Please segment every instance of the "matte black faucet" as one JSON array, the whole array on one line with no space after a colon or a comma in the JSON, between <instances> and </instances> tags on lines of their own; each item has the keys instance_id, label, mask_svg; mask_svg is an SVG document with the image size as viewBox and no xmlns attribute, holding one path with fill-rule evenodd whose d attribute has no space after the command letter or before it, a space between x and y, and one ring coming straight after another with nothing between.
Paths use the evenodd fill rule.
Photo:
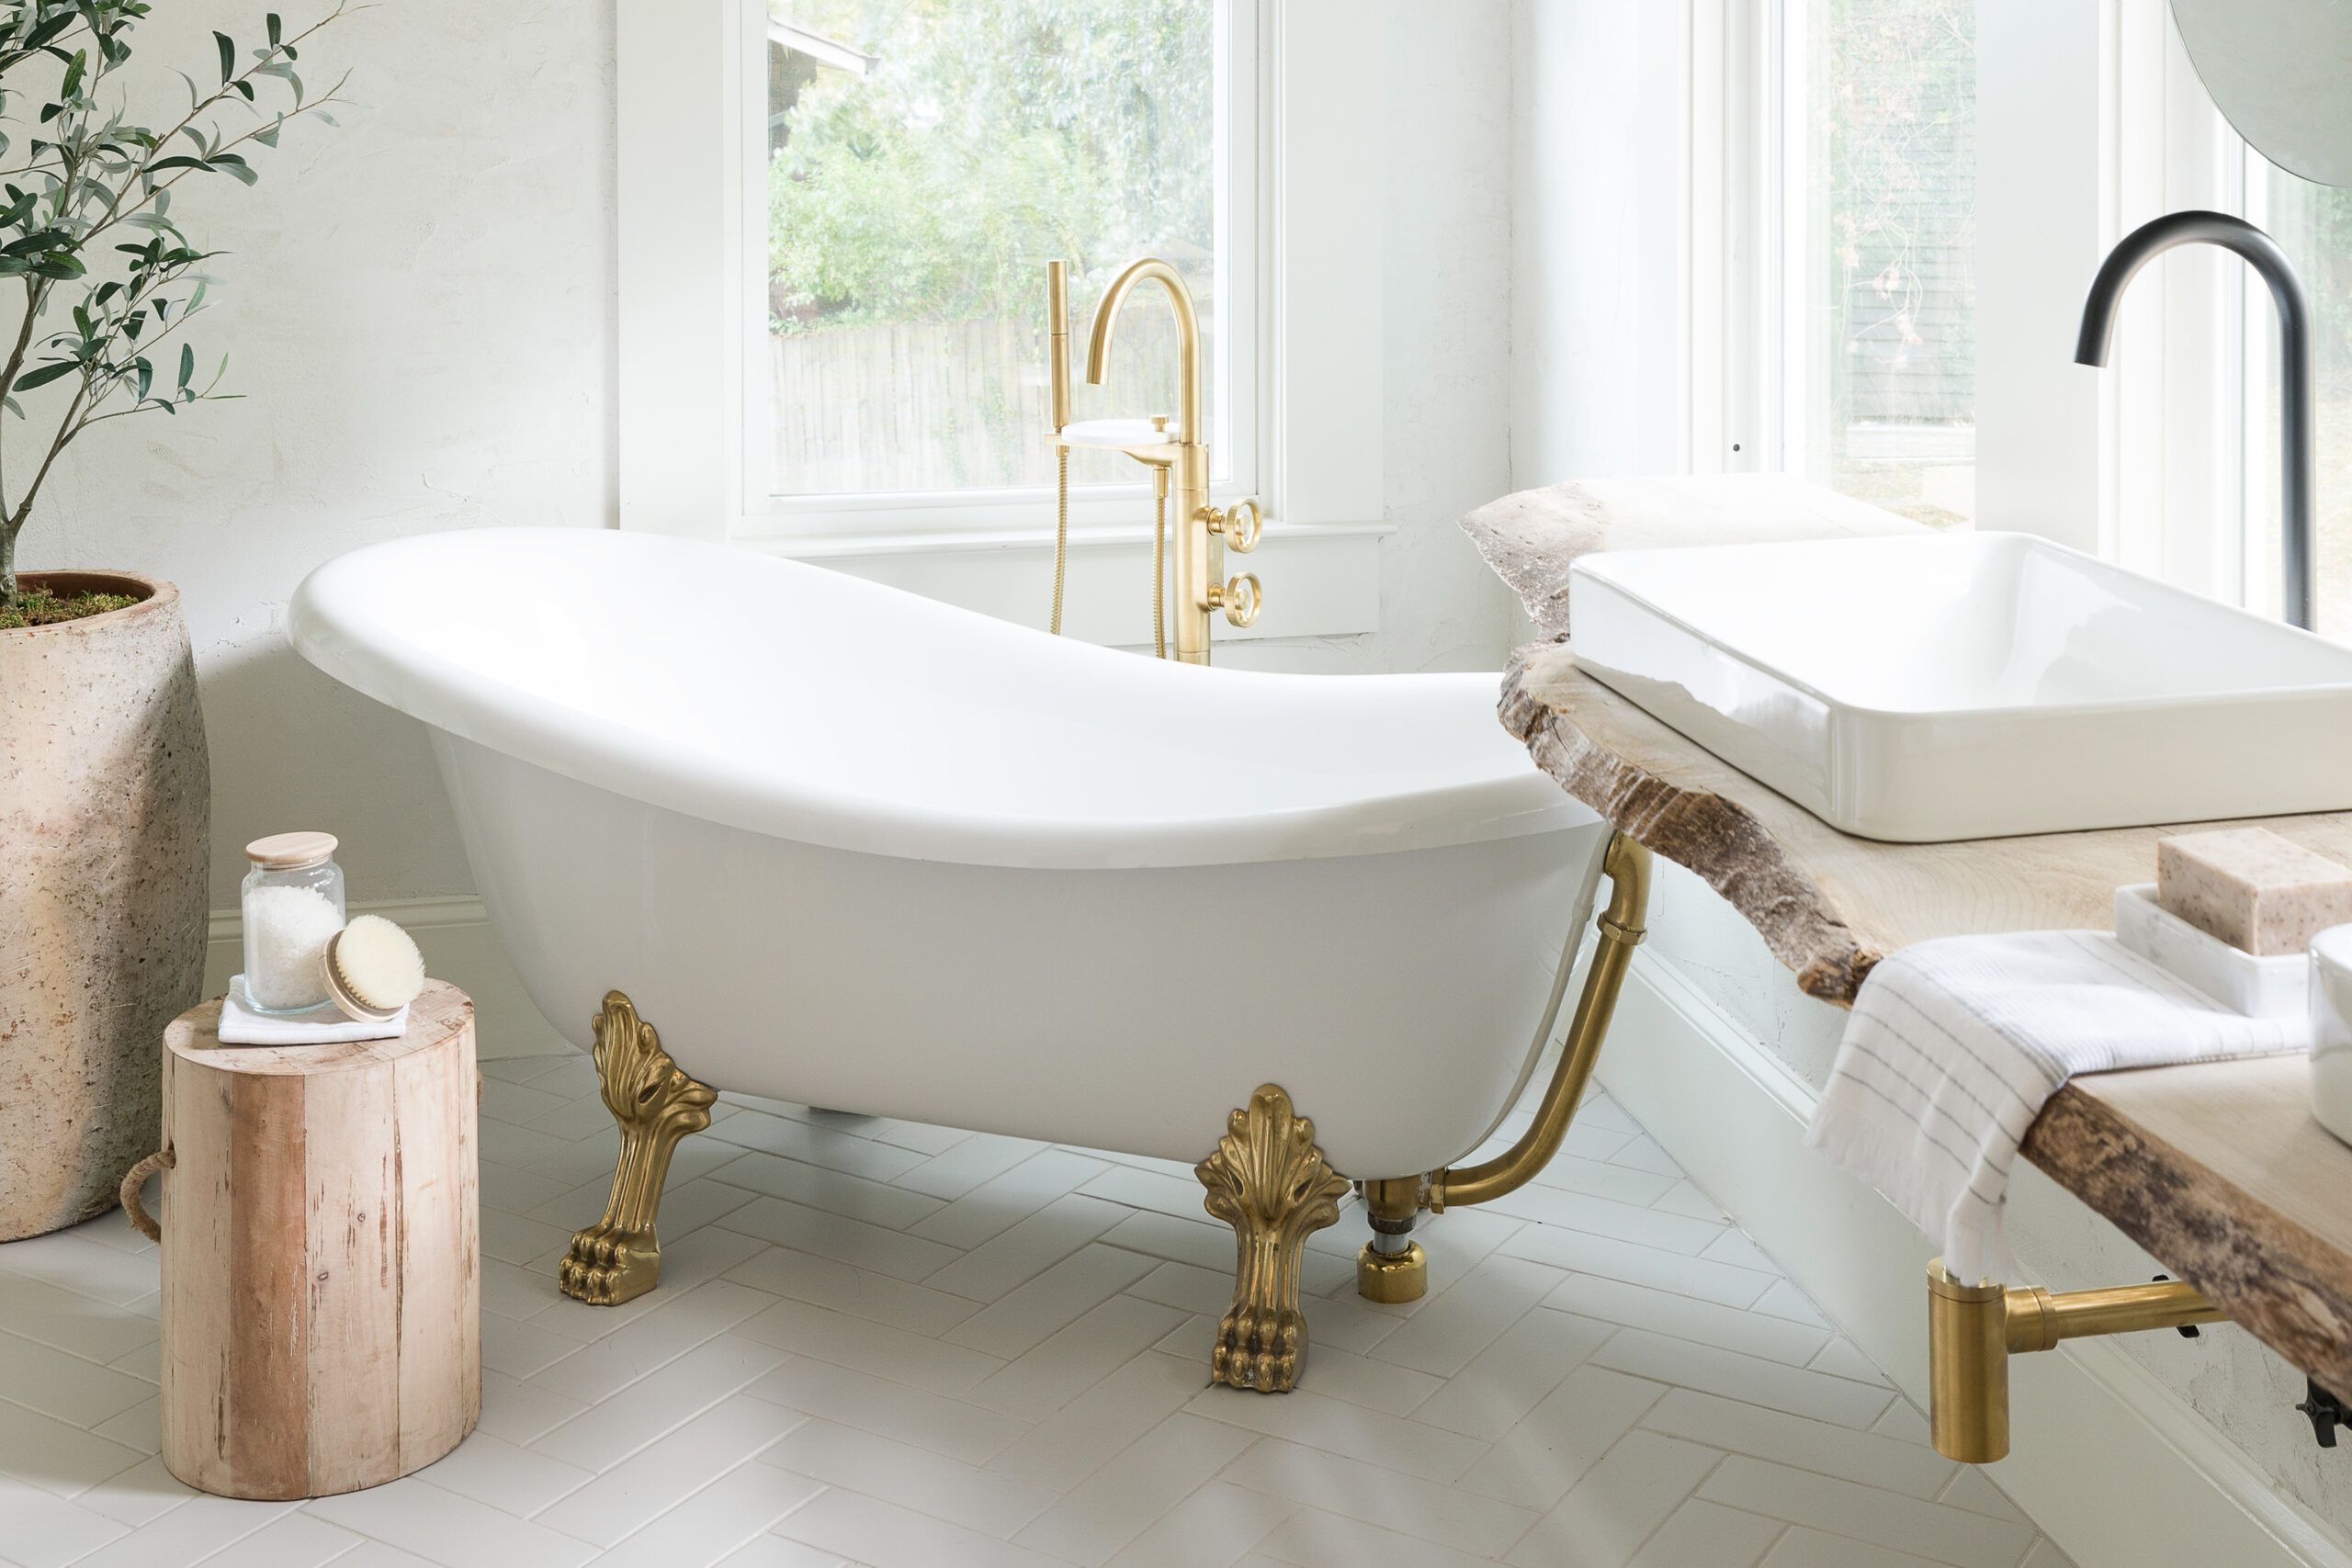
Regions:
<instances>
[{"instance_id":1,"label":"matte black faucet","mask_svg":"<svg viewBox=\"0 0 2352 1568\"><path fill-rule=\"evenodd\" d=\"M2154 219L2122 239L2100 266L2086 301L2075 354L2077 364L2105 367L2122 294L2143 264L2181 243L2207 243L2233 252L2248 263L2267 282L2279 318L2281 379L2283 611L2288 620L2305 630L2313 629L2313 432L2311 310L2304 287L2287 255L2268 234L2241 218L2211 211L2187 210Z\"/></svg>"}]
</instances>

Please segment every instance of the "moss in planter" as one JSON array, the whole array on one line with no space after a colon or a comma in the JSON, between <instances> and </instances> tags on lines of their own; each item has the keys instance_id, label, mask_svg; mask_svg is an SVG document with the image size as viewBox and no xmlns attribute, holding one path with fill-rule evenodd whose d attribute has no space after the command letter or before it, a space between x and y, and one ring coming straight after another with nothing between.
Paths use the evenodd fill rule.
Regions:
<instances>
[{"instance_id":1,"label":"moss in planter","mask_svg":"<svg viewBox=\"0 0 2352 1568\"><path fill-rule=\"evenodd\" d=\"M40 588L27 588L13 606L0 606L0 630L42 626L77 619L130 606L139 601L134 596L105 593L79 593L58 596Z\"/></svg>"}]
</instances>

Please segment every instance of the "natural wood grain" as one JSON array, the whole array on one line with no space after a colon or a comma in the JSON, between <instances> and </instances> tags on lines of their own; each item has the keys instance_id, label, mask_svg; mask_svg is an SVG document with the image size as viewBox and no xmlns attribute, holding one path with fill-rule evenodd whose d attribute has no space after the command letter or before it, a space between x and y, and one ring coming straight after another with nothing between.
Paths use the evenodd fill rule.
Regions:
<instances>
[{"instance_id":1,"label":"natural wood grain","mask_svg":"<svg viewBox=\"0 0 2352 1568\"><path fill-rule=\"evenodd\" d=\"M481 1410L475 1039L470 1003L455 987L435 984L413 1007L409 1032L400 1040L299 1047L224 1046L217 1038L218 1002L205 1003L173 1022L164 1038L165 1131L175 1162L163 1178L164 1461L185 1483L221 1495L275 1500L321 1495L386 1483L441 1458L472 1429Z\"/></svg>"},{"instance_id":2,"label":"natural wood grain","mask_svg":"<svg viewBox=\"0 0 2352 1568\"><path fill-rule=\"evenodd\" d=\"M2114 888L2154 880L2155 840L2187 825L1927 844L1890 844L1847 835L1690 741L1577 669L1569 647L1556 644L1521 648L1506 672L1499 714L1504 726L1526 742L1539 765L1566 790L1657 852L1697 874L1751 921L1808 994L1847 1003L1881 955L1935 935L2044 929L2111 929ZM2334 859L2352 864L2352 814L2261 818L2261 825Z\"/></svg>"},{"instance_id":3,"label":"natural wood grain","mask_svg":"<svg viewBox=\"0 0 2352 1568\"><path fill-rule=\"evenodd\" d=\"M1567 577L1575 558L1598 551L1723 543L1867 536L1917 531L1917 524L1815 484L1770 473L1579 480L1508 495L1466 515L1460 524L1492 569L1520 595L1543 638L1553 641L1568 634Z\"/></svg>"},{"instance_id":4,"label":"natural wood grain","mask_svg":"<svg viewBox=\"0 0 2352 1568\"><path fill-rule=\"evenodd\" d=\"M2352 1155L2311 1118L2308 1060L2293 1055L2086 1076L2073 1082L2045 1107L2023 1145L2027 1156L2186 1280L2226 1307L2232 1318L2330 1389L2352 1389Z\"/></svg>"}]
</instances>

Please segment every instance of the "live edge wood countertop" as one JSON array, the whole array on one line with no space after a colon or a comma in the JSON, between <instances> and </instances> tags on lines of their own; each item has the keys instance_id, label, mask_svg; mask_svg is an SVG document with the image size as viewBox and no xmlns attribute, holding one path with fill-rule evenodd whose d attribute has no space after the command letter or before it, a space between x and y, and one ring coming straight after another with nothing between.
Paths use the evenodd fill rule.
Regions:
<instances>
[{"instance_id":1,"label":"live edge wood countertop","mask_svg":"<svg viewBox=\"0 0 2352 1568\"><path fill-rule=\"evenodd\" d=\"M1740 477L1589 481L1511 496L1465 518L1464 528L1528 605L1544 639L1519 649L1506 672L1499 716L1552 778L1635 840L1699 875L1747 918L1807 994L1845 1005L1883 954L1931 936L2039 929L2109 929L2114 888L2154 879L2154 840L2178 828L2150 828L1919 845L1879 843L1838 832L1578 671L1568 646L1565 585L1568 560L1589 549L1905 531L1906 522L1796 480ZM2326 1387L2352 1393L2352 1154L2310 1117L2307 1061L2292 1056L2082 1076L2047 1105L2022 1146L2028 1158ZM2352 813L2265 818L2262 825L2328 856L2352 864Z\"/></svg>"}]
</instances>

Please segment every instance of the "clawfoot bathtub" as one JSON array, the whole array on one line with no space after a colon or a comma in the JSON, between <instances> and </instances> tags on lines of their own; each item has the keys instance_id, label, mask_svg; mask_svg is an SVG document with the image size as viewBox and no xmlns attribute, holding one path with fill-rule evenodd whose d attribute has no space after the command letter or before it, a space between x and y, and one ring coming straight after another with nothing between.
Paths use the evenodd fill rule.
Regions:
<instances>
[{"instance_id":1,"label":"clawfoot bathtub","mask_svg":"<svg viewBox=\"0 0 2352 1568\"><path fill-rule=\"evenodd\" d=\"M537 1007L596 1061L625 1146L611 1208L566 1261L565 1288L588 1299L622 1300L653 1282L655 1208L672 1146L707 1122L713 1089L1201 1163L1210 1212L1237 1225L1242 1283L1219 1345L1219 1377L1251 1387L1288 1387L1305 1342L1296 1310L1297 1247L1355 1179L1389 1198L1392 1261L1431 1174L1487 1138L1534 1070L1549 974L1595 885L1605 828L1537 772L1494 720L1491 674L1304 677L1182 666L1056 638L805 564L663 537L592 529L494 530L421 536L345 555L304 581L288 615L295 648L330 675L428 724L488 912Z\"/></svg>"}]
</instances>

